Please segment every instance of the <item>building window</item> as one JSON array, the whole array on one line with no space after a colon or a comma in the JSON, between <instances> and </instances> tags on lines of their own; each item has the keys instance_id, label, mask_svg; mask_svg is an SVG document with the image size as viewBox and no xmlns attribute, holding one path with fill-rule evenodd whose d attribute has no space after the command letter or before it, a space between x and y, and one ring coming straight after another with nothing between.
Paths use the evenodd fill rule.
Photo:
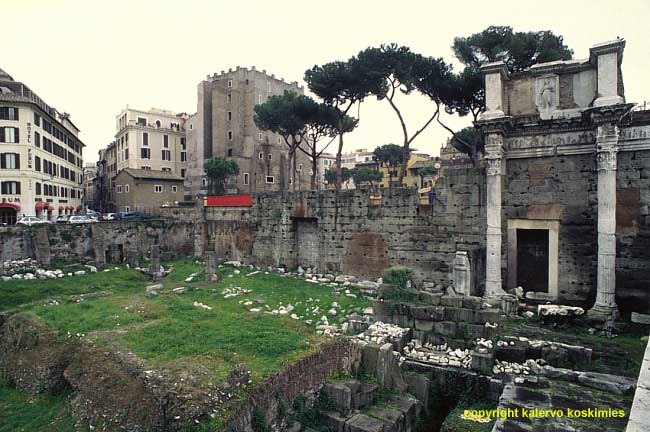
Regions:
<instances>
[{"instance_id":1,"label":"building window","mask_svg":"<svg viewBox=\"0 0 650 432\"><path fill-rule=\"evenodd\" d=\"M35 125L40 127L41 122L41 118L40 115L35 112L34 113L34 123Z\"/></svg>"},{"instance_id":2,"label":"building window","mask_svg":"<svg viewBox=\"0 0 650 432\"><path fill-rule=\"evenodd\" d=\"M262 104L263 98L261 94L259 94L258 97L258 104Z\"/></svg>"},{"instance_id":3,"label":"building window","mask_svg":"<svg viewBox=\"0 0 650 432\"><path fill-rule=\"evenodd\" d=\"M39 182L35 183L35 194L37 195L41 195L42 193L42 188L41 183L37 183Z\"/></svg>"},{"instance_id":4,"label":"building window","mask_svg":"<svg viewBox=\"0 0 650 432\"><path fill-rule=\"evenodd\" d=\"M162 193L163 191L163 186L161 185L155 185L154 188L154 192L157 193Z\"/></svg>"},{"instance_id":5,"label":"building window","mask_svg":"<svg viewBox=\"0 0 650 432\"><path fill-rule=\"evenodd\" d=\"M280 144L281 144L281 139L279 136L277 139L277 143Z\"/></svg>"},{"instance_id":6,"label":"building window","mask_svg":"<svg viewBox=\"0 0 650 432\"><path fill-rule=\"evenodd\" d=\"M193 130L193 124L190 124L189 129L192 130Z\"/></svg>"},{"instance_id":7,"label":"building window","mask_svg":"<svg viewBox=\"0 0 650 432\"><path fill-rule=\"evenodd\" d=\"M228 111L227 114L227 120L228 122L232 121L232 111Z\"/></svg>"},{"instance_id":8,"label":"building window","mask_svg":"<svg viewBox=\"0 0 650 432\"><path fill-rule=\"evenodd\" d=\"M130 206L123 206L122 208L124 212L130 212Z\"/></svg>"},{"instance_id":9,"label":"building window","mask_svg":"<svg viewBox=\"0 0 650 432\"><path fill-rule=\"evenodd\" d=\"M269 81L267 84L267 92L270 93L271 91L271 84Z\"/></svg>"},{"instance_id":10,"label":"building window","mask_svg":"<svg viewBox=\"0 0 650 432\"><path fill-rule=\"evenodd\" d=\"M202 187L206 187L207 185L207 180L206 178L202 178Z\"/></svg>"},{"instance_id":11,"label":"building window","mask_svg":"<svg viewBox=\"0 0 650 432\"><path fill-rule=\"evenodd\" d=\"M163 147L165 148L169 148L169 136L167 135L163 135Z\"/></svg>"},{"instance_id":12,"label":"building window","mask_svg":"<svg viewBox=\"0 0 650 432\"><path fill-rule=\"evenodd\" d=\"M160 128L162 125L161 121L160 120L156 120L155 124L156 128Z\"/></svg>"},{"instance_id":13,"label":"building window","mask_svg":"<svg viewBox=\"0 0 650 432\"><path fill-rule=\"evenodd\" d=\"M229 93L227 95L227 103L231 103L232 101L232 95L233 94Z\"/></svg>"},{"instance_id":14,"label":"building window","mask_svg":"<svg viewBox=\"0 0 650 432\"><path fill-rule=\"evenodd\" d=\"M144 126L146 126L147 122L147 119L142 117L138 117L137 120L137 125Z\"/></svg>"},{"instance_id":15,"label":"building window","mask_svg":"<svg viewBox=\"0 0 650 432\"><path fill-rule=\"evenodd\" d=\"M16 195L21 194L21 187L20 182L12 181L6 181L1 183L0 190L2 194L12 195Z\"/></svg>"},{"instance_id":16,"label":"building window","mask_svg":"<svg viewBox=\"0 0 650 432\"><path fill-rule=\"evenodd\" d=\"M244 178L243 182L245 182L242 184L246 185L249 185L249 173L244 173Z\"/></svg>"},{"instance_id":17,"label":"building window","mask_svg":"<svg viewBox=\"0 0 650 432\"><path fill-rule=\"evenodd\" d=\"M0 169L20 169L20 165L19 154L13 153L2 153L0 156Z\"/></svg>"},{"instance_id":18,"label":"building window","mask_svg":"<svg viewBox=\"0 0 650 432\"><path fill-rule=\"evenodd\" d=\"M121 185L117 185L116 188L116 192L121 194L123 191L123 186Z\"/></svg>"},{"instance_id":19,"label":"building window","mask_svg":"<svg viewBox=\"0 0 650 432\"><path fill-rule=\"evenodd\" d=\"M258 138L261 142L263 139L263 134L262 132L258 132Z\"/></svg>"},{"instance_id":20,"label":"building window","mask_svg":"<svg viewBox=\"0 0 650 432\"><path fill-rule=\"evenodd\" d=\"M231 141L233 140L233 133L232 131L228 131L227 136L228 136L228 140Z\"/></svg>"},{"instance_id":21,"label":"building window","mask_svg":"<svg viewBox=\"0 0 650 432\"><path fill-rule=\"evenodd\" d=\"M129 184L125 184L124 187L124 191L125 193L129 193Z\"/></svg>"},{"instance_id":22,"label":"building window","mask_svg":"<svg viewBox=\"0 0 650 432\"><path fill-rule=\"evenodd\" d=\"M146 171L150 171L151 169L151 167L149 166L141 166L140 170L141 169Z\"/></svg>"},{"instance_id":23,"label":"building window","mask_svg":"<svg viewBox=\"0 0 650 432\"><path fill-rule=\"evenodd\" d=\"M0 127L0 142L7 143L19 143L19 129L12 127Z\"/></svg>"},{"instance_id":24,"label":"building window","mask_svg":"<svg viewBox=\"0 0 650 432\"><path fill-rule=\"evenodd\" d=\"M187 152L185 151L181 151L181 156L180 154L181 160L181 162L186 162L187 160Z\"/></svg>"},{"instance_id":25,"label":"building window","mask_svg":"<svg viewBox=\"0 0 650 432\"><path fill-rule=\"evenodd\" d=\"M232 157L233 152L232 148L228 149L227 150L227 157Z\"/></svg>"},{"instance_id":26,"label":"building window","mask_svg":"<svg viewBox=\"0 0 650 432\"><path fill-rule=\"evenodd\" d=\"M142 145L146 147L149 145L148 138L148 133L144 131L142 136L143 140Z\"/></svg>"},{"instance_id":27,"label":"building window","mask_svg":"<svg viewBox=\"0 0 650 432\"><path fill-rule=\"evenodd\" d=\"M162 152L162 160L166 161L170 161L171 159L171 151L167 149L163 149Z\"/></svg>"},{"instance_id":28,"label":"building window","mask_svg":"<svg viewBox=\"0 0 650 432\"><path fill-rule=\"evenodd\" d=\"M268 159L271 160L272 159L272 155L270 152L268 155Z\"/></svg>"},{"instance_id":29,"label":"building window","mask_svg":"<svg viewBox=\"0 0 650 432\"><path fill-rule=\"evenodd\" d=\"M266 176L266 183L269 184L273 184L274 182L274 176Z\"/></svg>"},{"instance_id":30,"label":"building window","mask_svg":"<svg viewBox=\"0 0 650 432\"><path fill-rule=\"evenodd\" d=\"M0 120L19 120L18 115L18 108L12 107L0 107Z\"/></svg>"},{"instance_id":31,"label":"building window","mask_svg":"<svg viewBox=\"0 0 650 432\"><path fill-rule=\"evenodd\" d=\"M181 169L181 177L185 178L186 170L187 169Z\"/></svg>"},{"instance_id":32,"label":"building window","mask_svg":"<svg viewBox=\"0 0 650 432\"><path fill-rule=\"evenodd\" d=\"M150 159L150 149L145 147L141 148L141 159Z\"/></svg>"},{"instance_id":33,"label":"building window","mask_svg":"<svg viewBox=\"0 0 650 432\"><path fill-rule=\"evenodd\" d=\"M302 172L303 165L301 162L299 165L298 163L298 167L297 171L299 172Z\"/></svg>"},{"instance_id":34,"label":"building window","mask_svg":"<svg viewBox=\"0 0 650 432\"><path fill-rule=\"evenodd\" d=\"M180 138L181 146L182 150L186 150L186 139L183 137Z\"/></svg>"},{"instance_id":35,"label":"building window","mask_svg":"<svg viewBox=\"0 0 650 432\"><path fill-rule=\"evenodd\" d=\"M233 80L228 80L227 82L227 86L228 88L232 88L233 86Z\"/></svg>"},{"instance_id":36,"label":"building window","mask_svg":"<svg viewBox=\"0 0 650 432\"><path fill-rule=\"evenodd\" d=\"M177 191L177 186L171 186L171 189L173 193L176 193Z\"/></svg>"},{"instance_id":37,"label":"building window","mask_svg":"<svg viewBox=\"0 0 650 432\"><path fill-rule=\"evenodd\" d=\"M34 132L34 143L35 147L40 148L41 144L41 138L39 133L38 132Z\"/></svg>"},{"instance_id":38,"label":"building window","mask_svg":"<svg viewBox=\"0 0 650 432\"><path fill-rule=\"evenodd\" d=\"M259 156L258 154L259 159L263 159L263 153L261 152L259 152Z\"/></svg>"},{"instance_id":39,"label":"building window","mask_svg":"<svg viewBox=\"0 0 650 432\"><path fill-rule=\"evenodd\" d=\"M42 171L41 170L41 161L40 157L36 156L35 155L34 162L34 170L38 172Z\"/></svg>"},{"instance_id":40,"label":"building window","mask_svg":"<svg viewBox=\"0 0 650 432\"><path fill-rule=\"evenodd\" d=\"M167 167L163 167L162 170L164 172L171 172L171 168Z\"/></svg>"}]
</instances>

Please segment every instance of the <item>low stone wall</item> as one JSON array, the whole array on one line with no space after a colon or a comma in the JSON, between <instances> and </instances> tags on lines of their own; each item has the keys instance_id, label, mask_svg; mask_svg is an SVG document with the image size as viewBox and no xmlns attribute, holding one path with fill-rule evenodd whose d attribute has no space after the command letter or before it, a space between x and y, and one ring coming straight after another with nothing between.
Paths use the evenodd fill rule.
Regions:
<instances>
[{"instance_id":1,"label":"low stone wall","mask_svg":"<svg viewBox=\"0 0 650 432\"><path fill-rule=\"evenodd\" d=\"M429 342L435 345L446 343L453 349L458 348L464 349L473 344L477 338L496 340L499 333L499 327L486 327L485 323L499 323L501 319L501 311L495 307L487 307L480 297L466 296L448 296L440 294L421 292L420 297L420 304L416 305L381 299L374 302L373 309L376 320L397 325L401 327L413 329L413 337L425 343Z\"/></svg>"},{"instance_id":2,"label":"low stone wall","mask_svg":"<svg viewBox=\"0 0 650 432\"><path fill-rule=\"evenodd\" d=\"M269 424L276 419L278 412L278 405L283 402L286 407L291 407L292 403L297 396L312 392L318 391L328 378L338 372L353 372L358 368L361 354L357 346L349 340L345 339L330 341L320 346L312 353L289 365L279 372L268 377L251 391L245 406L228 421L228 431L252 431L251 421L253 410L258 410L262 413Z\"/></svg>"},{"instance_id":3,"label":"low stone wall","mask_svg":"<svg viewBox=\"0 0 650 432\"><path fill-rule=\"evenodd\" d=\"M148 255L152 245L159 243L163 257L194 253L194 239L195 225L193 221L172 221L156 219L144 221L127 221L105 222L81 225L57 224L29 227L0 227L0 260L4 261L25 258L35 258L45 265L55 258L70 261L89 261L109 263L122 262L130 249L142 256Z\"/></svg>"}]
</instances>

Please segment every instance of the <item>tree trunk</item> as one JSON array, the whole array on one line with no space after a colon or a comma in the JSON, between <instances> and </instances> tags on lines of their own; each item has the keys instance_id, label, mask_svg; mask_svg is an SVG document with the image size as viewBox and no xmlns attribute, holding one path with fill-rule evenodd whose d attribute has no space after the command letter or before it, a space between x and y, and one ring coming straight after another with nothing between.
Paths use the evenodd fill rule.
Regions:
<instances>
[{"instance_id":1,"label":"tree trunk","mask_svg":"<svg viewBox=\"0 0 650 432\"><path fill-rule=\"evenodd\" d=\"M317 168L318 166L318 159L316 155L317 154L312 154L312 168L311 185L311 189L314 190L318 190L320 185L318 181L317 182L318 176L318 172Z\"/></svg>"},{"instance_id":2,"label":"tree trunk","mask_svg":"<svg viewBox=\"0 0 650 432\"><path fill-rule=\"evenodd\" d=\"M409 143L405 142L403 149L403 162L400 167L399 177L398 181L399 183L399 187L403 187L403 180L405 176L410 153L409 148Z\"/></svg>"},{"instance_id":3,"label":"tree trunk","mask_svg":"<svg viewBox=\"0 0 650 432\"><path fill-rule=\"evenodd\" d=\"M336 160L336 189L338 192L341 188L342 182L342 169L341 165L343 145L343 131L342 133L343 125L343 121L339 119L339 146L337 151Z\"/></svg>"}]
</instances>

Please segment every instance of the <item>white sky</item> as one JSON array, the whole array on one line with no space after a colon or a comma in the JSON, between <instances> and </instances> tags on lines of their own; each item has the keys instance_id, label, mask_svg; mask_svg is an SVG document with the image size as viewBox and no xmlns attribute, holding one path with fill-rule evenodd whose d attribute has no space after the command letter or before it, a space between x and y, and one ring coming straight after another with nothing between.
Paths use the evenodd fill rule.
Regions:
<instances>
[{"instance_id":1,"label":"white sky","mask_svg":"<svg viewBox=\"0 0 650 432\"><path fill-rule=\"evenodd\" d=\"M206 75L238 66L255 66L288 81L302 81L304 71L314 65L336 60L345 60L365 47L393 42L410 46L414 51L454 61L450 47L455 36L466 36L492 25L509 25L520 31L549 29L564 36L566 44L575 50L574 58L587 58L589 46L621 36L627 40L623 68L626 97L629 102L650 101L650 82L647 71L650 67L650 0L607 1L599 0L526 1L344 0L309 1L287 0L210 1L80 0L0 0L1 22L0 67L16 79L25 83L49 104L72 115L72 120L82 130L81 138L87 146L84 155L85 162L95 162L98 150L111 141L115 132L115 116L127 105L143 109L155 107L190 113L196 112L196 86ZM346 137L346 150L374 147L391 142L402 144L402 136L398 121L386 103L370 100L361 106L361 121L358 129ZM417 96L408 96L401 99L410 131L432 114L433 104ZM434 124L414 141L413 148L436 155L449 134ZM468 120L453 118L449 123L461 128Z\"/></svg>"}]
</instances>

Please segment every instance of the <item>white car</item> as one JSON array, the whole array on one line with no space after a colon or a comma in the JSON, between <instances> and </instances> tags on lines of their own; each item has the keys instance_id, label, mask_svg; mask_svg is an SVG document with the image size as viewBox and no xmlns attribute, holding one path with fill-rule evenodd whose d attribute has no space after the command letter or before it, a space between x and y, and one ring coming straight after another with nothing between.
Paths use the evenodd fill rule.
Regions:
<instances>
[{"instance_id":1,"label":"white car","mask_svg":"<svg viewBox=\"0 0 650 432\"><path fill-rule=\"evenodd\" d=\"M84 224L97 222L96 220L86 215L78 215L74 216L71 216L69 220L70 225L71 224Z\"/></svg>"},{"instance_id":2,"label":"white car","mask_svg":"<svg viewBox=\"0 0 650 432\"><path fill-rule=\"evenodd\" d=\"M21 225L28 226L39 225L45 223L43 220L35 216L24 216L24 217L19 218L15 225Z\"/></svg>"}]
</instances>

